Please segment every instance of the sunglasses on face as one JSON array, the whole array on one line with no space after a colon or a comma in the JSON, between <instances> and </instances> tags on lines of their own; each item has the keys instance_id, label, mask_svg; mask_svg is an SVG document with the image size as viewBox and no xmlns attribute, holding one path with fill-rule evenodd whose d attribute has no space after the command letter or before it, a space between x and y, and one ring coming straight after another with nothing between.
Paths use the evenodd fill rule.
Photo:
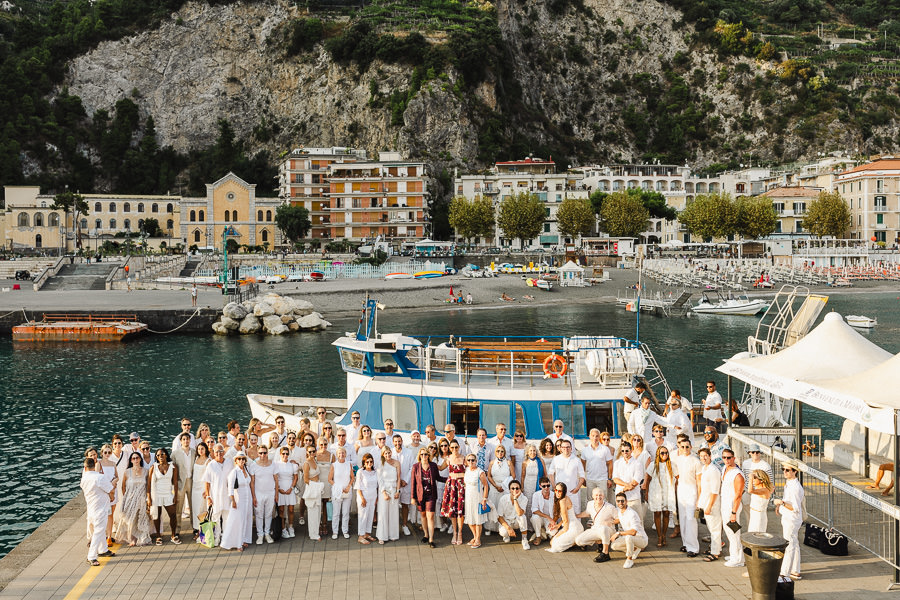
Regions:
<instances>
[{"instance_id":1,"label":"sunglasses on face","mask_svg":"<svg viewBox=\"0 0 900 600\"><path fill-rule=\"evenodd\" d=\"M543 484L539 486L543 489L547 489L550 488L550 485L548 484Z\"/></svg>"},{"instance_id":2,"label":"sunglasses on face","mask_svg":"<svg viewBox=\"0 0 900 600\"><path fill-rule=\"evenodd\" d=\"M470 459L466 459L466 462L476 462L476 459L474 459L468 458Z\"/></svg>"},{"instance_id":3,"label":"sunglasses on face","mask_svg":"<svg viewBox=\"0 0 900 600\"><path fill-rule=\"evenodd\" d=\"M327 413L324 411L317 411L317 415L324 415Z\"/></svg>"}]
</instances>

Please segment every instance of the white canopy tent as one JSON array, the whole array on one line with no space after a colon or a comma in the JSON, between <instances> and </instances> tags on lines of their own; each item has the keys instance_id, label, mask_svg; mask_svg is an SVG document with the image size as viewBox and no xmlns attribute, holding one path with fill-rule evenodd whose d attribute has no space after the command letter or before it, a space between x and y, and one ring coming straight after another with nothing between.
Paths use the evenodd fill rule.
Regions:
<instances>
[{"instance_id":1,"label":"white canopy tent","mask_svg":"<svg viewBox=\"0 0 900 600\"><path fill-rule=\"evenodd\" d=\"M849 377L888 360L893 355L867 339L847 324L839 313L827 313L820 325L793 345L774 354L759 356L741 353L729 359L716 370L785 399L795 399L806 390L811 382L842 377ZM812 405L830 411L827 407L817 406L815 402L804 401Z\"/></svg>"}]
</instances>

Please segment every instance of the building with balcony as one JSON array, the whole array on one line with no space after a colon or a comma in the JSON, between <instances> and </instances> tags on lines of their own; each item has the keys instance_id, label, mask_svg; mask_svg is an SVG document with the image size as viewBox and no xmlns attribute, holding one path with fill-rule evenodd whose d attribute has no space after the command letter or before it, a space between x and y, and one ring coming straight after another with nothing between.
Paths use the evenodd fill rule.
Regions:
<instances>
[{"instance_id":1,"label":"building with balcony","mask_svg":"<svg viewBox=\"0 0 900 600\"><path fill-rule=\"evenodd\" d=\"M279 166L279 196L294 205L304 206L309 213L311 224L310 238L331 238L329 191L330 193L329 177L331 164L367 161L366 150L340 147L322 148L304 147L292 150Z\"/></svg>"},{"instance_id":2,"label":"building with balcony","mask_svg":"<svg viewBox=\"0 0 900 600\"><path fill-rule=\"evenodd\" d=\"M818 188L803 186L774 187L760 195L771 199L778 219L772 236L792 234L806 234L803 225L803 218L806 213L809 203L816 199L822 190Z\"/></svg>"},{"instance_id":3,"label":"building with balcony","mask_svg":"<svg viewBox=\"0 0 900 600\"><path fill-rule=\"evenodd\" d=\"M851 215L850 239L868 240L889 245L895 244L900 237L900 159L887 157L857 166L836 175L835 188L848 204Z\"/></svg>"},{"instance_id":4,"label":"building with balcony","mask_svg":"<svg viewBox=\"0 0 900 600\"><path fill-rule=\"evenodd\" d=\"M588 198L590 190L584 185L584 174L575 170L557 174L555 161L529 157L523 160L499 162L486 174L456 176L454 183L455 194L463 196L471 200L478 196L484 196L491 199L496 212L504 198L520 192L534 193L544 203L546 216L540 235L526 243L526 247L539 245L546 248L572 242L570 238L562 238L557 228L556 211L565 198ZM493 239L474 239L474 243L518 248L519 241L504 238L500 229L496 227Z\"/></svg>"},{"instance_id":5,"label":"building with balcony","mask_svg":"<svg viewBox=\"0 0 900 600\"><path fill-rule=\"evenodd\" d=\"M428 197L426 163L405 161L395 152L381 152L377 161L337 162L330 164L328 168L329 187L327 216L321 220L322 236L334 239L342 238L355 241L371 240L380 237L401 242L426 238Z\"/></svg>"}]
</instances>

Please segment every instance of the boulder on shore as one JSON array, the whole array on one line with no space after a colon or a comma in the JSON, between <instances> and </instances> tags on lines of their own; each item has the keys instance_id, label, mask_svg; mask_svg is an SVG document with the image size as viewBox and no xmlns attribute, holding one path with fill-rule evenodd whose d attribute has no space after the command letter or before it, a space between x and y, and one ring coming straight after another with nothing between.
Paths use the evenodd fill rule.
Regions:
<instances>
[{"instance_id":1,"label":"boulder on shore","mask_svg":"<svg viewBox=\"0 0 900 600\"><path fill-rule=\"evenodd\" d=\"M305 300L300 300L270 292L257 298L240 303L230 302L223 309L221 318L211 326L217 335L228 335L233 333L250 334L262 332L272 335L279 335L290 332L323 330L332 325L314 310L313 304Z\"/></svg>"},{"instance_id":2,"label":"boulder on shore","mask_svg":"<svg viewBox=\"0 0 900 600\"><path fill-rule=\"evenodd\" d=\"M240 321L223 315L220 321L223 326L227 329L233 331L238 329L240 325Z\"/></svg>"},{"instance_id":3,"label":"boulder on shore","mask_svg":"<svg viewBox=\"0 0 900 600\"><path fill-rule=\"evenodd\" d=\"M274 311L271 305L265 302L258 302L254 308L253 313L256 317L264 317L274 315Z\"/></svg>"},{"instance_id":4,"label":"boulder on shore","mask_svg":"<svg viewBox=\"0 0 900 600\"><path fill-rule=\"evenodd\" d=\"M217 335L227 335L232 331L225 327L222 323L217 321L211 325L213 330Z\"/></svg>"},{"instance_id":5,"label":"boulder on shore","mask_svg":"<svg viewBox=\"0 0 900 600\"><path fill-rule=\"evenodd\" d=\"M287 332L288 328L281 320L281 318L276 315L270 315L262 318L262 327L265 332L271 335L280 335Z\"/></svg>"},{"instance_id":6,"label":"boulder on shore","mask_svg":"<svg viewBox=\"0 0 900 600\"><path fill-rule=\"evenodd\" d=\"M238 331L242 334L249 334L258 333L261 328L259 318L249 313L240 323Z\"/></svg>"},{"instance_id":7,"label":"boulder on shore","mask_svg":"<svg viewBox=\"0 0 900 600\"><path fill-rule=\"evenodd\" d=\"M308 301L304 300L294 300L294 314L300 316L306 316L312 314L314 310L313 304Z\"/></svg>"},{"instance_id":8,"label":"boulder on shore","mask_svg":"<svg viewBox=\"0 0 900 600\"><path fill-rule=\"evenodd\" d=\"M331 325L328 321L324 320L319 313L313 313L296 320L302 331L316 331L323 330Z\"/></svg>"},{"instance_id":9,"label":"boulder on shore","mask_svg":"<svg viewBox=\"0 0 900 600\"><path fill-rule=\"evenodd\" d=\"M241 304L234 302L229 302L223 309L223 316L239 321L241 321L250 311Z\"/></svg>"}]
</instances>

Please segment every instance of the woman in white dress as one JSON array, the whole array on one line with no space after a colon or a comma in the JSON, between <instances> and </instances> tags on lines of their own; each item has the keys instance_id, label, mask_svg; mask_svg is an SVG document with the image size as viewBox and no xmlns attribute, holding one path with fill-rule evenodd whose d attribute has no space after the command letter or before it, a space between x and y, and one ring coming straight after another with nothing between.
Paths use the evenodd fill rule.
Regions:
<instances>
[{"instance_id":1,"label":"woman in white dress","mask_svg":"<svg viewBox=\"0 0 900 600\"><path fill-rule=\"evenodd\" d=\"M513 462L514 471L519 472L524 459L527 445L524 431L520 430L516 430L513 435L513 443L509 450L509 459Z\"/></svg>"},{"instance_id":2,"label":"woman in white dress","mask_svg":"<svg viewBox=\"0 0 900 600\"><path fill-rule=\"evenodd\" d=\"M119 476L116 461L112 460L113 450L111 444L103 444L100 449L100 460L103 470L103 475L110 483L114 490L118 490ZM110 504L107 520L107 532L108 536L107 541L108 545L114 542L112 535L114 529L113 514L116 510L119 496L117 492Z\"/></svg>"},{"instance_id":3,"label":"woman in white dress","mask_svg":"<svg viewBox=\"0 0 900 600\"><path fill-rule=\"evenodd\" d=\"M379 497L378 484L378 475L374 468L375 460L370 452L365 452L361 458L361 466L356 476L358 515L358 541L361 544L367 545L375 539L371 536L372 525Z\"/></svg>"},{"instance_id":4,"label":"woman in white dress","mask_svg":"<svg viewBox=\"0 0 900 600\"><path fill-rule=\"evenodd\" d=\"M487 520L487 515L484 511L488 509L488 481L485 472L477 467L477 457L473 454L468 454L465 459L466 469L464 476L465 494L465 513L464 522L468 525L473 534L473 539L467 544L473 549L481 547L481 537L483 525Z\"/></svg>"},{"instance_id":5,"label":"woman in white dress","mask_svg":"<svg viewBox=\"0 0 900 600\"><path fill-rule=\"evenodd\" d=\"M381 453L380 465L377 471L378 477L378 486L379 490L377 512L378 520L376 536L380 544L390 541L395 541L399 539L399 527L400 491L399 487L400 475L400 463L393 456L391 448L386 446Z\"/></svg>"},{"instance_id":6,"label":"woman in white dress","mask_svg":"<svg viewBox=\"0 0 900 600\"><path fill-rule=\"evenodd\" d=\"M576 539L584 530L581 521L576 516L572 502L567 496L567 487L564 483L560 482L555 485L554 491L555 495L554 500L553 519L548 530L555 532L546 551L558 553L563 552L574 545Z\"/></svg>"},{"instance_id":7,"label":"woman in white dress","mask_svg":"<svg viewBox=\"0 0 900 600\"><path fill-rule=\"evenodd\" d=\"M147 493L147 472L142 466L142 458L139 452L132 452L129 459L130 467L124 471L120 488L120 505L117 514L117 534L120 540L128 543L128 546L145 545L150 543L150 525L146 501Z\"/></svg>"},{"instance_id":8,"label":"woman in white dress","mask_svg":"<svg viewBox=\"0 0 900 600\"><path fill-rule=\"evenodd\" d=\"M537 447L533 444L527 444L525 450L525 455L522 461L520 471L521 473L522 489L528 503L527 513L527 517L530 521L532 514L531 502L533 494L540 490L539 483L540 478L544 476L544 462L538 455Z\"/></svg>"},{"instance_id":9,"label":"woman in white dress","mask_svg":"<svg viewBox=\"0 0 900 600\"><path fill-rule=\"evenodd\" d=\"M330 436L332 424L328 423L323 428L323 435L318 438L316 444L317 450L315 459L318 466L320 477L319 481L323 482L323 489L321 493L321 509L320 528L319 535L323 536L328 534L327 506L332 497L331 488L327 481L334 459L334 455L328 449L333 442L334 436Z\"/></svg>"},{"instance_id":10,"label":"woman in white dress","mask_svg":"<svg viewBox=\"0 0 900 600\"><path fill-rule=\"evenodd\" d=\"M372 436L372 430L368 425L364 425L359 429L358 439L354 442L355 453L358 463L357 467L362 467L362 457L367 453L372 455L373 457L377 455L375 451L376 445Z\"/></svg>"},{"instance_id":11,"label":"woman in white dress","mask_svg":"<svg viewBox=\"0 0 900 600\"><path fill-rule=\"evenodd\" d=\"M114 434L111 439L112 453L109 458L115 465L116 475L120 484L124 476L125 471L130 467L129 462L132 450L125 450L124 441L119 434ZM110 537L117 537L118 512L121 508L121 485L116 485L116 503L113 507L112 513L114 529L108 530Z\"/></svg>"},{"instance_id":12,"label":"woman in white dress","mask_svg":"<svg viewBox=\"0 0 900 600\"><path fill-rule=\"evenodd\" d=\"M508 485L515 477L514 468L504 446L500 445L494 449L495 458L490 462L487 472L487 478L489 485L489 505L495 509L499 508L500 499L503 495L508 493ZM497 510L491 510L484 527L492 531L498 531Z\"/></svg>"},{"instance_id":13,"label":"woman in white dress","mask_svg":"<svg viewBox=\"0 0 900 600\"><path fill-rule=\"evenodd\" d=\"M168 448L160 448L155 453L156 463L150 467L149 476L148 502L155 529L158 534L155 545L162 545L161 515L164 510L168 514L171 531L171 541L175 544L182 543L177 534L177 521L175 511L175 500L178 495L178 467L170 462L170 456Z\"/></svg>"},{"instance_id":14,"label":"woman in white dress","mask_svg":"<svg viewBox=\"0 0 900 600\"><path fill-rule=\"evenodd\" d=\"M262 544L264 538L267 543L273 543L274 540L271 535L271 523L275 508L276 495L278 490L276 486L278 479L275 468L275 464L270 458L270 452L274 456L277 450L270 450L263 445L257 448L258 456L253 473L254 480L255 504L254 511L257 535L256 545Z\"/></svg>"},{"instance_id":15,"label":"woman in white dress","mask_svg":"<svg viewBox=\"0 0 900 600\"><path fill-rule=\"evenodd\" d=\"M675 479L677 475L677 469L670 459L668 447L662 446L657 448L655 460L651 463L646 473L646 478L649 482L648 489L648 498L649 508L653 512L655 526L658 538L657 547L662 547L667 545L666 533L668 529L670 514L676 512Z\"/></svg>"},{"instance_id":16,"label":"woman in white dress","mask_svg":"<svg viewBox=\"0 0 900 600\"><path fill-rule=\"evenodd\" d=\"M770 499L774 491L774 487L768 474L764 469L756 469L750 472L750 481L749 492L750 496L749 507L749 518L747 532L767 532L767 510Z\"/></svg>"},{"instance_id":17,"label":"woman in white dress","mask_svg":"<svg viewBox=\"0 0 900 600\"><path fill-rule=\"evenodd\" d=\"M192 468L193 473L191 494L193 510L191 516L192 529L196 532L193 539L198 539L200 522L199 515L207 506L205 495L205 489L204 476L210 460L209 447L205 442L198 442L196 450L197 455Z\"/></svg>"},{"instance_id":18,"label":"woman in white dress","mask_svg":"<svg viewBox=\"0 0 900 600\"><path fill-rule=\"evenodd\" d=\"M221 548L228 550L236 549L242 551L249 546L252 541L253 510L256 502L253 479L247 468L248 458L244 452L238 452L234 458L235 468L229 473L227 485L231 507L224 528L221 541Z\"/></svg>"},{"instance_id":19,"label":"woman in white dress","mask_svg":"<svg viewBox=\"0 0 900 600\"><path fill-rule=\"evenodd\" d=\"M332 539L336 539L342 526L344 539L349 539L349 522L352 490L354 482L354 475L351 463L347 459L347 449L339 446L335 452L336 460L331 466L329 477L329 482L331 486L331 493L333 510L332 527Z\"/></svg>"},{"instance_id":20,"label":"woman in white dress","mask_svg":"<svg viewBox=\"0 0 900 600\"><path fill-rule=\"evenodd\" d=\"M293 525L294 519L294 507L296 503L296 495L294 491L298 478L298 466L289 459L290 452L287 447L278 449L279 459L275 462L274 475L276 482L276 502L282 521L282 537L291 538L295 536Z\"/></svg>"},{"instance_id":21,"label":"woman in white dress","mask_svg":"<svg viewBox=\"0 0 900 600\"><path fill-rule=\"evenodd\" d=\"M543 462L544 471L547 472L551 463L557 454L555 446L552 440L545 438L539 443L538 450L538 454Z\"/></svg>"},{"instance_id":22,"label":"woman in white dress","mask_svg":"<svg viewBox=\"0 0 900 600\"><path fill-rule=\"evenodd\" d=\"M320 527L322 496L324 485L320 480L321 472L316 457L316 449L310 445L307 449L307 458L303 466L304 494L305 504L308 510L308 533L309 539L316 541L321 540Z\"/></svg>"}]
</instances>

